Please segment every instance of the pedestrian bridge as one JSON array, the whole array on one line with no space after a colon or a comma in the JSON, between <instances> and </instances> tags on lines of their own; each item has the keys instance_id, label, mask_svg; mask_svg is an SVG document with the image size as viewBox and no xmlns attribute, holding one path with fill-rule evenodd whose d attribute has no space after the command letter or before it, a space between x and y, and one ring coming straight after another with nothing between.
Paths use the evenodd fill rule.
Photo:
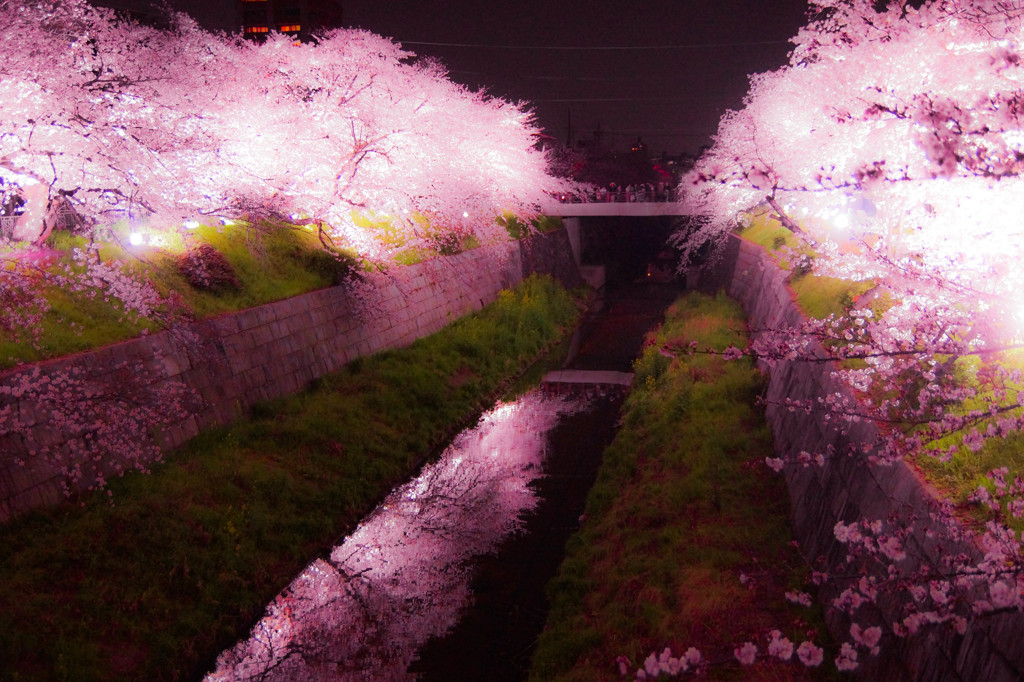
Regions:
<instances>
[{"instance_id":1,"label":"pedestrian bridge","mask_svg":"<svg viewBox=\"0 0 1024 682\"><path fill-rule=\"evenodd\" d=\"M628 393L634 376L632 373L612 371L570 370L560 370L547 373L542 380L541 387L547 394L563 395L568 394L603 395L624 395Z\"/></svg>"},{"instance_id":2,"label":"pedestrian bridge","mask_svg":"<svg viewBox=\"0 0 1024 682\"><path fill-rule=\"evenodd\" d=\"M668 201L599 201L579 202L559 201L553 198L541 204L541 214L554 217L628 216L639 217L652 216L676 216L691 215L680 202Z\"/></svg>"}]
</instances>

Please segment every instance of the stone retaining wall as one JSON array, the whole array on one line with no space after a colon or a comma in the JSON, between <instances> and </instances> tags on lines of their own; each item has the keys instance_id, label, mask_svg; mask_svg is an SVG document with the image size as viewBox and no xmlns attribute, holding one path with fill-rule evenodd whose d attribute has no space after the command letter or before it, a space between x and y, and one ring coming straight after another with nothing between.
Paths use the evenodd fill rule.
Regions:
<instances>
[{"instance_id":1,"label":"stone retaining wall","mask_svg":"<svg viewBox=\"0 0 1024 682\"><path fill-rule=\"evenodd\" d=\"M140 417L134 406L182 405L184 414L159 432L152 454L177 447L207 427L230 423L258 402L294 393L353 359L385 349L404 346L493 301L501 290L516 285L527 273L552 273L570 287L582 284L564 230L521 241L482 248L400 269L374 289L369 299L353 300L345 287L330 288L202 322L178 333L163 332L93 351L0 373L0 522L24 510L60 500L66 476L53 457L39 456L41 451L56 453L66 462L74 451L85 460L93 459L88 443L91 421L99 428ZM55 400L45 399L22 388L39 382L41 376L65 383ZM102 461L101 473L109 477L124 463ZM85 427L67 423L69 410L84 419ZM87 472L78 487L85 488L96 479ZM147 441L147 428L132 437Z\"/></svg>"},{"instance_id":2,"label":"stone retaining wall","mask_svg":"<svg viewBox=\"0 0 1024 682\"><path fill-rule=\"evenodd\" d=\"M842 455L828 459L824 467L787 466L784 471L791 498L794 533L809 562L824 557L828 571L849 573L851 568L845 565L846 548L833 537L837 521L904 519L928 513L935 498L925 484L903 463L888 467L870 466L861 458ZM867 680L959 681L1016 682L1024 678L1024 617L1018 612L974 619L963 636L941 626L923 629L918 636L903 640L887 632L880 656L870 657L862 651L859 678ZM844 434L827 424L820 413L788 410L777 403L785 399L813 399L846 389L830 376L831 365L797 361L778 364L769 370L767 419L773 431L776 455L787 460L802 452L826 452L831 445L839 453L848 453L850 444L875 442L874 424L857 423ZM796 326L802 318L787 288L784 274L758 246L736 239L730 245L725 264L720 265L719 274L729 273L728 293L745 307L751 329ZM936 552L977 552L975 548L961 546L943 535L932 537L926 531L943 532L918 520L915 535L909 542L911 555L934 556ZM849 641L849 622L844 615L831 611L826 618L836 641ZM899 619L893 604L882 604L880 620L889 624ZM839 590L824 588L818 596L823 604L829 604Z\"/></svg>"}]
</instances>

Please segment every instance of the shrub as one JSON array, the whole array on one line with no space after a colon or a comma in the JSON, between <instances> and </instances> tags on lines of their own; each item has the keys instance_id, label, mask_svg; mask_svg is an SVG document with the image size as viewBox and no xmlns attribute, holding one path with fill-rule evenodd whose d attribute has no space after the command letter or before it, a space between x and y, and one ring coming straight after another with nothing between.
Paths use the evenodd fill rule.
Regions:
<instances>
[{"instance_id":1,"label":"shrub","mask_svg":"<svg viewBox=\"0 0 1024 682\"><path fill-rule=\"evenodd\" d=\"M227 289L237 289L241 286L228 259L210 244L202 244L194 248L191 248L178 259L178 269L194 288L203 290L216 291Z\"/></svg>"}]
</instances>

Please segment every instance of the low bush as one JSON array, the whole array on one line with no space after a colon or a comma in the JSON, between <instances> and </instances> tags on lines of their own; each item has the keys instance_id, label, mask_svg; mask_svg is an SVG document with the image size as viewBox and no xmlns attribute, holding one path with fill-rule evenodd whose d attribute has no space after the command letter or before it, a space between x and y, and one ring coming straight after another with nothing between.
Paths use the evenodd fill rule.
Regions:
<instances>
[{"instance_id":1,"label":"low bush","mask_svg":"<svg viewBox=\"0 0 1024 682\"><path fill-rule=\"evenodd\" d=\"M236 289L241 286L230 263L225 256L208 243L204 243L189 249L178 257L177 261L179 270L193 288L216 292L227 288Z\"/></svg>"}]
</instances>

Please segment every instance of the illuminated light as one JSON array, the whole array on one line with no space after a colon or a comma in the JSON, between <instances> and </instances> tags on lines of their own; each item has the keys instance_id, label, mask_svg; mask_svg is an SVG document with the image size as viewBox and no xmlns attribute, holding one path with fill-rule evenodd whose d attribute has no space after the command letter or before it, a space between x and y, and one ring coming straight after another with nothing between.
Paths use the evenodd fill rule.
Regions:
<instances>
[{"instance_id":1,"label":"illuminated light","mask_svg":"<svg viewBox=\"0 0 1024 682\"><path fill-rule=\"evenodd\" d=\"M283 33L286 32L297 32L301 30L301 24L292 24L288 25L281 25L278 30Z\"/></svg>"},{"instance_id":2,"label":"illuminated light","mask_svg":"<svg viewBox=\"0 0 1024 682\"><path fill-rule=\"evenodd\" d=\"M1017 304L1013 312L1013 316L1016 328L1016 335L1013 340L1018 343L1024 342L1024 303Z\"/></svg>"},{"instance_id":3,"label":"illuminated light","mask_svg":"<svg viewBox=\"0 0 1024 682\"><path fill-rule=\"evenodd\" d=\"M184 227L188 229L195 229L199 227L199 222L194 220L184 221Z\"/></svg>"},{"instance_id":4,"label":"illuminated light","mask_svg":"<svg viewBox=\"0 0 1024 682\"><path fill-rule=\"evenodd\" d=\"M463 213L463 217L466 218L470 217L469 216L468 212L464 211Z\"/></svg>"},{"instance_id":5,"label":"illuminated light","mask_svg":"<svg viewBox=\"0 0 1024 682\"><path fill-rule=\"evenodd\" d=\"M136 246L141 245L145 243L145 235L141 233L137 232L132 232L129 236L129 241L131 245Z\"/></svg>"},{"instance_id":6,"label":"illuminated light","mask_svg":"<svg viewBox=\"0 0 1024 682\"><path fill-rule=\"evenodd\" d=\"M258 34L269 33L269 27L265 26L246 26L244 30L245 33L254 34Z\"/></svg>"},{"instance_id":7,"label":"illuminated light","mask_svg":"<svg viewBox=\"0 0 1024 682\"><path fill-rule=\"evenodd\" d=\"M839 229L844 230L850 226L850 218L848 214L844 213L838 213L832 221L833 225Z\"/></svg>"}]
</instances>

